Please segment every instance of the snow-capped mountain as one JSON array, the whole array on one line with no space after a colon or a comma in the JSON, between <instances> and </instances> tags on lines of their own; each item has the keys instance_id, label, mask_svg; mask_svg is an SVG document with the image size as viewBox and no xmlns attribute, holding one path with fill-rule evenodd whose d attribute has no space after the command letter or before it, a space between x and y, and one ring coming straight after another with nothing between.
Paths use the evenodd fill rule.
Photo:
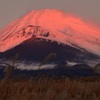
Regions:
<instances>
[{"instance_id":1,"label":"snow-capped mountain","mask_svg":"<svg viewBox=\"0 0 100 100\"><path fill-rule=\"evenodd\" d=\"M85 21L80 18L75 16L71 14L66 13L58 10L35 10L37 11L33 11L20 18L16 20L0 31L0 52L6 52L14 48L19 45L23 46L21 45L29 42L26 42L31 39L33 39L36 41L44 40L58 43L58 45L61 44L69 46L73 48L78 49L81 51L86 51L94 54L100 56L100 28L93 24ZM78 54L78 51L77 52Z\"/></svg>"}]
</instances>

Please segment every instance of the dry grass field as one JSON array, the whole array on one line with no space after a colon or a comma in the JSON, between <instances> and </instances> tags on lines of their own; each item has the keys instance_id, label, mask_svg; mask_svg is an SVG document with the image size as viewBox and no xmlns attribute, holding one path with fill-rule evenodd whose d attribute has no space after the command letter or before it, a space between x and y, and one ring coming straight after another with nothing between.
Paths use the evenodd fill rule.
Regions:
<instances>
[{"instance_id":1,"label":"dry grass field","mask_svg":"<svg viewBox=\"0 0 100 100\"><path fill-rule=\"evenodd\" d=\"M45 75L43 76L39 75L39 78L38 76L34 78L32 77L25 78L25 77L21 72L21 75L17 73L17 76L13 76L13 72L15 69L15 64L14 66L15 61L14 60L13 64L7 64L5 67L4 71L5 77L0 79L0 100L100 100L100 76L80 77L82 76L72 78L67 76L62 77L58 78L49 77ZM98 68L95 70L99 71L98 69L100 66L95 67Z\"/></svg>"},{"instance_id":2,"label":"dry grass field","mask_svg":"<svg viewBox=\"0 0 100 100\"><path fill-rule=\"evenodd\" d=\"M25 80L13 80L9 79L9 80L6 79L0 80L0 100L100 100L100 77L86 77L73 79L69 78L54 79L42 77L41 78L35 79L29 78L31 79Z\"/></svg>"}]
</instances>

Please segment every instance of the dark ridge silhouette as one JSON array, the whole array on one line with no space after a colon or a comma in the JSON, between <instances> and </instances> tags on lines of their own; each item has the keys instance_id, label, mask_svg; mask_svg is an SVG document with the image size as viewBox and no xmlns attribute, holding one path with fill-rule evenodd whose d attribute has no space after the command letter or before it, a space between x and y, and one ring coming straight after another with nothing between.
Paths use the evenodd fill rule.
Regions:
<instances>
[{"instance_id":1,"label":"dark ridge silhouette","mask_svg":"<svg viewBox=\"0 0 100 100\"><path fill-rule=\"evenodd\" d=\"M59 44L57 42L53 41L40 38L33 37L30 39L25 41L19 45L3 53L0 53L0 60L1 58L12 59L16 54L17 52L19 55L18 60L35 61L41 61L44 57L50 53L55 53L57 56L51 60L51 62L54 61L65 61L65 60L69 61L73 61L77 62L84 63L84 60L90 59L94 59L98 58L97 56L90 53L84 50L77 48L67 45Z\"/></svg>"}]
</instances>

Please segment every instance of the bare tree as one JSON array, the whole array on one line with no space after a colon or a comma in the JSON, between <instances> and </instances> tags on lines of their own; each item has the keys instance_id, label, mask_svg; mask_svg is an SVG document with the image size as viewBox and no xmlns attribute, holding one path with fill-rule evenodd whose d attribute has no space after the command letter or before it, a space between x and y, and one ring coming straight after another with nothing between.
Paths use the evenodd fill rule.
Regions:
<instances>
[{"instance_id":1,"label":"bare tree","mask_svg":"<svg viewBox=\"0 0 100 100\"><path fill-rule=\"evenodd\" d=\"M11 64L3 62L0 64L4 67L5 79L9 79L12 75L13 71L16 69L16 65L15 64L18 57L18 54L16 54L16 55L12 61L12 63Z\"/></svg>"},{"instance_id":2,"label":"bare tree","mask_svg":"<svg viewBox=\"0 0 100 100\"><path fill-rule=\"evenodd\" d=\"M39 70L40 69L42 65L48 63L52 58L56 57L56 53L49 53L48 55L44 57L44 58L41 62L39 66Z\"/></svg>"}]
</instances>

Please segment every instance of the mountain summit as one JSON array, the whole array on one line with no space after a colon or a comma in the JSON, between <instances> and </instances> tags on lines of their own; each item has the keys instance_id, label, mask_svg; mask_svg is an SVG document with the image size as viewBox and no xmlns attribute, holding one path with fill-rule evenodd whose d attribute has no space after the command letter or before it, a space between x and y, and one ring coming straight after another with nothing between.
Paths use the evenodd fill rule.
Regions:
<instances>
[{"instance_id":1,"label":"mountain summit","mask_svg":"<svg viewBox=\"0 0 100 100\"><path fill-rule=\"evenodd\" d=\"M53 10L33 10L33 11L18 19L14 21L10 24L0 31L0 52L6 52L25 42L29 40L30 39L34 38L34 39L38 38L46 40L46 41L57 42L58 44L67 45L73 48L83 51L83 50L94 54L100 56L100 28L93 24L91 24L85 21L80 18L73 15L55 9Z\"/></svg>"}]
</instances>

